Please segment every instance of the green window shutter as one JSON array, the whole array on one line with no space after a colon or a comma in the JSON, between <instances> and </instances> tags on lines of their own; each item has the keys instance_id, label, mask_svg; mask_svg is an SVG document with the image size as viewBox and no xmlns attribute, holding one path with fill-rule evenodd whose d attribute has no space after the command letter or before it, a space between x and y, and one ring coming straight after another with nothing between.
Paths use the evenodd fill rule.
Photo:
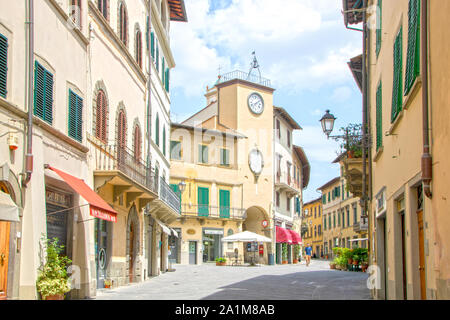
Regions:
<instances>
[{"instance_id":1,"label":"green window shutter","mask_svg":"<svg viewBox=\"0 0 450 320\"><path fill-rule=\"evenodd\" d=\"M41 65L36 61L35 64L35 76L34 99L34 114L46 122L52 125L53 119L53 75L49 72Z\"/></svg>"},{"instance_id":2,"label":"green window shutter","mask_svg":"<svg viewBox=\"0 0 450 320\"><path fill-rule=\"evenodd\" d=\"M382 83L380 82L377 89L376 98L376 145L377 151L382 147L383 143L383 139L382 118Z\"/></svg>"},{"instance_id":3,"label":"green window shutter","mask_svg":"<svg viewBox=\"0 0 450 320\"><path fill-rule=\"evenodd\" d=\"M165 84L165 88L168 93L170 90L170 69L168 68L166 69Z\"/></svg>"},{"instance_id":4,"label":"green window shutter","mask_svg":"<svg viewBox=\"0 0 450 320\"><path fill-rule=\"evenodd\" d=\"M0 95L4 98L6 98L7 92L7 84L8 62L8 39L1 34L0 35Z\"/></svg>"},{"instance_id":5,"label":"green window shutter","mask_svg":"<svg viewBox=\"0 0 450 320\"><path fill-rule=\"evenodd\" d=\"M207 164L208 162L208 146L200 145L199 146L199 156L198 158L200 163Z\"/></svg>"},{"instance_id":6,"label":"green window shutter","mask_svg":"<svg viewBox=\"0 0 450 320\"><path fill-rule=\"evenodd\" d=\"M342 225L341 224L341 216L339 212L338 214L338 226Z\"/></svg>"},{"instance_id":7,"label":"green window shutter","mask_svg":"<svg viewBox=\"0 0 450 320\"><path fill-rule=\"evenodd\" d=\"M156 58L155 62L156 66L156 70L158 71L159 74L159 48L157 40L156 43Z\"/></svg>"},{"instance_id":8,"label":"green window shutter","mask_svg":"<svg viewBox=\"0 0 450 320\"><path fill-rule=\"evenodd\" d=\"M220 206L220 217L223 218L230 218L230 191L226 190L220 190L219 200Z\"/></svg>"},{"instance_id":9,"label":"green window shutter","mask_svg":"<svg viewBox=\"0 0 450 320\"><path fill-rule=\"evenodd\" d=\"M198 212L199 216L209 216L209 189L207 188L198 187Z\"/></svg>"},{"instance_id":10,"label":"green window shutter","mask_svg":"<svg viewBox=\"0 0 450 320\"><path fill-rule=\"evenodd\" d=\"M164 126L163 131L163 155L166 156L166 130Z\"/></svg>"},{"instance_id":11,"label":"green window shutter","mask_svg":"<svg viewBox=\"0 0 450 320\"><path fill-rule=\"evenodd\" d=\"M171 159L180 160L181 160L181 142L177 141L171 141Z\"/></svg>"},{"instance_id":12,"label":"green window shutter","mask_svg":"<svg viewBox=\"0 0 450 320\"><path fill-rule=\"evenodd\" d=\"M155 37L153 32L151 32L151 41L150 39L151 45L151 55L154 61L155 59Z\"/></svg>"},{"instance_id":13,"label":"green window shutter","mask_svg":"<svg viewBox=\"0 0 450 320\"><path fill-rule=\"evenodd\" d=\"M376 33L376 52L377 58L381 49L382 39L382 0L378 0L377 9L377 19L376 28L377 26Z\"/></svg>"},{"instance_id":14,"label":"green window shutter","mask_svg":"<svg viewBox=\"0 0 450 320\"><path fill-rule=\"evenodd\" d=\"M322 203L325 204L326 204L326 195L323 195L322 198Z\"/></svg>"},{"instance_id":15,"label":"green window shutter","mask_svg":"<svg viewBox=\"0 0 450 320\"><path fill-rule=\"evenodd\" d=\"M394 122L402 109L403 98L402 91L402 72L403 68L402 53L402 29L401 27L394 44L394 65L393 72L394 70L393 81L392 108L391 117L391 122Z\"/></svg>"},{"instance_id":16,"label":"green window shutter","mask_svg":"<svg viewBox=\"0 0 450 320\"><path fill-rule=\"evenodd\" d=\"M408 21L408 38L407 61L406 66L405 85L404 96L408 95L416 79L420 72L420 15L420 0L409 0Z\"/></svg>"},{"instance_id":17,"label":"green window shutter","mask_svg":"<svg viewBox=\"0 0 450 320\"><path fill-rule=\"evenodd\" d=\"M69 90L69 103L68 126L68 135L72 138L82 143L82 120L83 100L71 90Z\"/></svg>"},{"instance_id":18,"label":"green window shutter","mask_svg":"<svg viewBox=\"0 0 450 320\"><path fill-rule=\"evenodd\" d=\"M347 226L350 226L350 212L351 211L347 210Z\"/></svg>"},{"instance_id":19,"label":"green window shutter","mask_svg":"<svg viewBox=\"0 0 450 320\"><path fill-rule=\"evenodd\" d=\"M219 163L223 166L229 166L230 162L229 161L229 150L225 149L221 149L221 163Z\"/></svg>"},{"instance_id":20,"label":"green window shutter","mask_svg":"<svg viewBox=\"0 0 450 320\"><path fill-rule=\"evenodd\" d=\"M161 72L162 82L164 86L165 80L165 59L166 58L162 57L162 68Z\"/></svg>"},{"instance_id":21,"label":"green window shutter","mask_svg":"<svg viewBox=\"0 0 450 320\"><path fill-rule=\"evenodd\" d=\"M158 147L160 146L160 140L159 133L160 135L159 120L159 115L157 115L156 119L155 132L156 130L155 135L155 142Z\"/></svg>"}]
</instances>

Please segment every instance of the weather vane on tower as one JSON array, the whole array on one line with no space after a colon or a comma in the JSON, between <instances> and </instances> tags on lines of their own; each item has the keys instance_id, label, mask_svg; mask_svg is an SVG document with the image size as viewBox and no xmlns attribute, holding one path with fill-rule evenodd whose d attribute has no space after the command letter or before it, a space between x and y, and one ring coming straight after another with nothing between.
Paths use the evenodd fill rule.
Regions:
<instances>
[{"instance_id":1,"label":"weather vane on tower","mask_svg":"<svg viewBox=\"0 0 450 320\"><path fill-rule=\"evenodd\" d=\"M256 57L256 54L254 50L252 53L253 57L253 61L251 63L250 70L248 74L247 80L249 80L250 77L253 70L253 69L257 69L259 73L259 78L261 83L261 74L260 67L258 61Z\"/></svg>"}]
</instances>

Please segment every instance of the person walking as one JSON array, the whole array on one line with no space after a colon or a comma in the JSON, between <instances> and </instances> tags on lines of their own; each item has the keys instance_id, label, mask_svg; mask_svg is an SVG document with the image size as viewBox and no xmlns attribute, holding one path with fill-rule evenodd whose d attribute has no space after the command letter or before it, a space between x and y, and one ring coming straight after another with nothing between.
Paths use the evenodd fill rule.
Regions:
<instances>
[{"instance_id":1,"label":"person walking","mask_svg":"<svg viewBox=\"0 0 450 320\"><path fill-rule=\"evenodd\" d=\"M306 260L306 266L310 266L309 265L311 261L312 248L313 247L309 246L305 248Z\"/></svg>"}]
</instances>

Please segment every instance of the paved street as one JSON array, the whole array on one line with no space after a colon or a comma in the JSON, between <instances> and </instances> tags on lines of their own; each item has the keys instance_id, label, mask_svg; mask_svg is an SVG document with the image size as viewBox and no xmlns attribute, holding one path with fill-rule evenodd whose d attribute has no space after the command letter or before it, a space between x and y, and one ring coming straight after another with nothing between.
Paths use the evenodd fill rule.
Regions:
<instances>
[{"instance_id":1,"label":"paved street","mask_svg":"<svg viewBox=\"0 0 450 320\"><path fill-rule=\"evenodd\" d=\"M363 273L330 270L328 262L322 261L315 261L307 268L303 262L298 265L249 267L217 267L211 264L196 266L176 266L176 272L170 272L142 283L111 290L102 290L98 293L97 300L207 300L211 299L226 300L285 300L289 299L300 300L353 300L370 299L370 293L366 286L368 275Z\"/></svg>"}]
</instances>

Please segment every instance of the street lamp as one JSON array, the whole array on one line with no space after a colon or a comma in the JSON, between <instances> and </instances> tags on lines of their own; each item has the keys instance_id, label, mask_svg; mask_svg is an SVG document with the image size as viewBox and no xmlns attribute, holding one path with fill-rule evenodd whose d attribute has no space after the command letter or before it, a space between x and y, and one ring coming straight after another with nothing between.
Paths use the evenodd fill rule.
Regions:
<instances>
[{"instance_id":1,"label":"street lamp","mask_svg":"<svg viewBox=\"0 0 450 320\"><path fill-rule=\"evenodd\" d=\"M186 191L186 184L184 180L183 180L178 184L179 190L181 193L181 194L184 193L185 189Z\"/></svg>"},{"instance_id":2,"label":"street lamp","mask_svg":"<svg viewBox=\"0 0 450 320\"><path fill-rule=\"evenodd\" d=\"M330 135L334 128L334 125L336 119L338 119L333 116L335 115L330 114L330 110L326 110L326 114L324 115L320 121L322 126L323 132L327 135L328 139Z\"/></svg>"}]
</instances>

